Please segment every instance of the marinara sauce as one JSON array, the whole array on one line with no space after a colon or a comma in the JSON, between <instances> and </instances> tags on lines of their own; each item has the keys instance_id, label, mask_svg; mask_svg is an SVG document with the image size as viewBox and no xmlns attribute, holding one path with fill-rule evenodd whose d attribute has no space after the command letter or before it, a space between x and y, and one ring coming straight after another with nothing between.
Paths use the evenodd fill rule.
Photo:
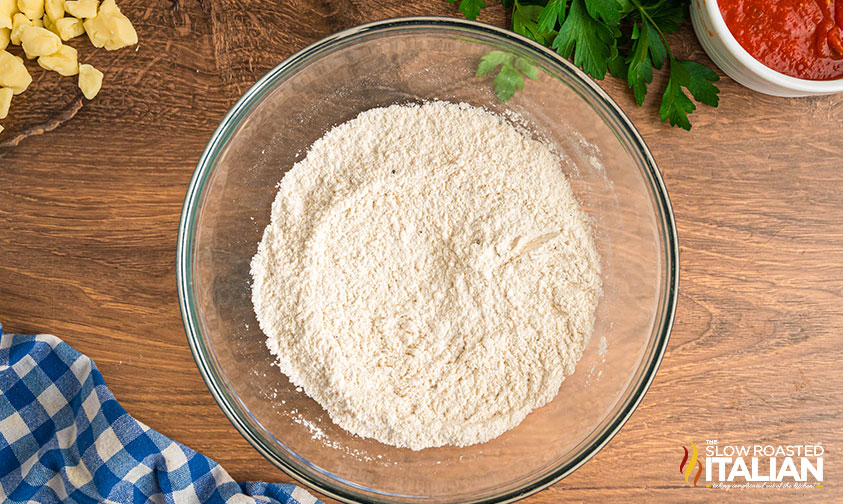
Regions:
<instances>
[{"instance_id":1,"label":"marinara sauce","mask_svg":"<svg viewBox=\"0 0 843 504\"><path fill-rule=\"evenodd\" d=\"M781 73L802 79L829 80L843 77L843 0L717 0L727 26L740 44L755 58L767 66Z\"/></svg>"}]
</instances>

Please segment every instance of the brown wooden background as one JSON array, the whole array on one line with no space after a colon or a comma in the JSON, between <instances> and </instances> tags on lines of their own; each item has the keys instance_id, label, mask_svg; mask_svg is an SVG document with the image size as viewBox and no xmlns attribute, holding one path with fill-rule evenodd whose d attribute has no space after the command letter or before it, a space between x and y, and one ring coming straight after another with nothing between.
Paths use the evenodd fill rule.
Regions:
<instances>
[{"instance_id":1,"label":"brown wooden background","mask_svg":"<svg viewBox=\"0 0 843 504\"><path fill-rule=\"evenodd\" d=\"M633 119L658 160L675 208L681 248L681 286L676 324L663 365L644 401L618 436L589 463L561 483L527 500L535 504L569 501L603 502L619 498L655 501L843 501L843 392L843 96L784 100L753 93L724 77L719 109L701 108L693 116L691 133L661 125L655 118L656 101L636 108L624 83L610 78L601 84ZM99 98L83 102L73 80L32 66L33 88L15 99L0 140L0 318L6 332L52 332L95 359L118 400L141 421L219 461L238 480L290 481L244 442L216 406L194 366L181 326L174 269L177 225L182 198L197 158L224 113L250 84L289 54L328 34L365 21L405 15L456 15L456 6L443 0L288 0L282 1L189 0L176 12L167 0L122 0L123 11L134 20L140 36L138 50L96 51L84 40L74 41L82 59L105 71L106 79ZM722 443L797 443L819 441L827 448L823 489L722 491L687 488L678 470L683 444L717 438ZM688 27L672 44L677 55L708 62ZM487 10L480 19L503 27L508 22L499 4Z\"/></svg>"}]
</instances>

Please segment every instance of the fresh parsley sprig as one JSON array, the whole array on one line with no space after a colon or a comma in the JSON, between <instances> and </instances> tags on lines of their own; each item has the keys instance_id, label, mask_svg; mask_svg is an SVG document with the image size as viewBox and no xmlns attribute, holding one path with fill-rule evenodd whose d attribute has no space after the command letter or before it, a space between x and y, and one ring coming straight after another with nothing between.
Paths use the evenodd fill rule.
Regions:
<instances>
[{"instance_id":1,"label":"fresh parsley sprig","mask_svg":"<svg viewBox=\"0 0 843 504\"><path fill-rule=\"evenodd\" d=\"M720 79L714 71L696 62L675 58L666 38L667 34L675 33L686 20L688 0L501 0L504 6L512 8L512 30L553 49L563 57L569 58L591 76L601 81L607 73L626 79L638 105L642 105L653 78L653 69L661 69L667 60L669 72L659 111L661 120L688 130L691 126L688 115L697 108L685 90L698 102L714 107L718 105L718 89L713 83ZM485 75L500 67L495 79L496 94L504 102L525 85L522 74L530 78L536 77L525 72L525 68L534 68L531 64L501 51L493 51L481 60L477 75ZM484 0L461 0L459 9L468 19L474 19L485 6Z\"/></svg>"}]
</instances>

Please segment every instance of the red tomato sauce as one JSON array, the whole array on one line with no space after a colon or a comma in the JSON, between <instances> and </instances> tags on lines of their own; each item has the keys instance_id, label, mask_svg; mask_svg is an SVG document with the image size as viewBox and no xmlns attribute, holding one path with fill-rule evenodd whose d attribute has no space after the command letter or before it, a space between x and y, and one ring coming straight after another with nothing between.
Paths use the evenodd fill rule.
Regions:
<instances>
[{"instance_id":1,"label":"red tomato sauce","mask_svg":"<svg viewBox=\"0 0 843 504\"><path fill-rule=\"evenodd\" d=\"M753 57L774 70L794 77L813 80L829 80L843 77L843 0L717 0L725 21L731 32L737 40Z\"/></svg>"}]
</instances>

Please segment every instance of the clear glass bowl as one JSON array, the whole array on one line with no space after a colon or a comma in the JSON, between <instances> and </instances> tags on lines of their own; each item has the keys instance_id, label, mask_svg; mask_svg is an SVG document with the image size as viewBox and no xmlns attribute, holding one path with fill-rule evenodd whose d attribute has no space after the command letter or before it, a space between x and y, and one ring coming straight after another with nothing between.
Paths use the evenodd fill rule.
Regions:
<instances>
[{"instance_id":1,"label":"clear glass bowl","mask_svg":"<svg viewBox=\"0 0 843 504\"><path fill-rule=\"evenodd\" d=\"M199 370L227 418L258 451L285 472L322 493L349 502L408 503L469 503L513 501L539 490L570 474L603 447L631 415L653 378L666 347L674 315L678 280L678 251L674 220L666 191L651 154L621 109L582 72L550 51L508 31L475 22L437 18L405 18L372 23L338 33L297 52L263 77L238 101L219 126L202 155L188 189L180 223L177 265L180 304L187 336ZM275 368L254 315L250 297L249 264L268 220L277 184L286 172L329 128L373 107L431 100L465 102L501 113L514 111L534 134L555 145L570 160L564 168L577 196L590 215L603 264L604 293L597 310L594 336L572 376L566 379L554 401L532 413L518 427L487 443L461 448L449 447L412 451L353 436L333 424L320 406L296 388ZM493 49L511 52L539 67L539 76L504 105L496 99L491 76L475 77L479 59Z\"/></svg>"}]
</instances>

